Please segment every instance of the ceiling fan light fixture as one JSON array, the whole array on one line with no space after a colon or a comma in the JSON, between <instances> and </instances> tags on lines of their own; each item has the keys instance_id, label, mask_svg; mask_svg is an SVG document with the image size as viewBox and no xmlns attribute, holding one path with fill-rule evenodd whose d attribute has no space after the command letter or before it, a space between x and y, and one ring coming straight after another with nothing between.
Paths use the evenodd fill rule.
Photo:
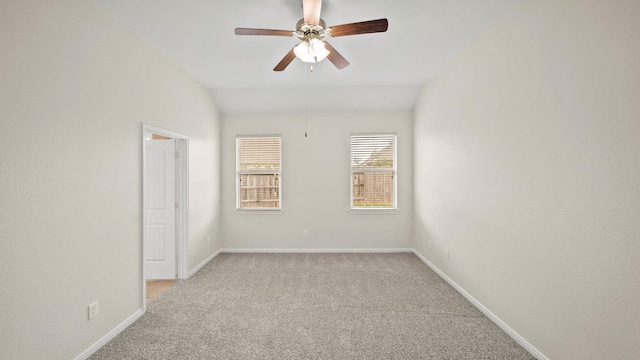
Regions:
<instances>
[{"instance_id":1,"label":"ceiling fan light fixture","mask_svg":"<svg viewBox=\"0 0 640 360\"><path fill-rule=\"evenodd\" d=\"M320 40L316 38L312 38L311 40L307 41L303 41L293 49L295 54L301 61L309 63L315 63L319 62L323 60L329 55L330 51L326 49L324 43Z\"/></svg>"},{"instance_id":2,"label":"ceiling fan light fixture","mask_svg":"<svg viewBox=\"0 0 640 360\"><path fill-rule=\"evenodd\" d=\"M282 36L297 38L301 43L291 49L273 69L275 71L283 71L296 58L308 63L317 63L327 58L337 69L343 69L349 65L348 61L328 42L322 40L337 37L384 32L388 30L388 20L384 18L338 25L327 27L325 22L320 16L322 0L302 0L303 18L298 21L294 31L250 28L236 28L234 32L238 35L259 35Z\"/></svg>"}]
</instances>

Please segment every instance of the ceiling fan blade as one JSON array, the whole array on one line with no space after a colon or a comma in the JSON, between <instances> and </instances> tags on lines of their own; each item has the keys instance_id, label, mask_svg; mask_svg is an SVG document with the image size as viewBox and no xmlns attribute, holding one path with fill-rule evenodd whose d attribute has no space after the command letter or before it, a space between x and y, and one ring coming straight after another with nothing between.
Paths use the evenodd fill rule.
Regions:
<instances>
[{"instance_id":1,"label":"ceiling fan blade","mask_svg":"<svg viewBox=\"0 0 640 360\"><path fill-rule=\"evenodd\" d=\"M388 21L385 17L384 19L380 19L361 22L339 25L330 27L330 31L331 37L335 37L352 35L372 33L383 32L387 31L388 27Z\"/></svg>"},{"instance_id":2,"label":"ceiling fan blade","mask_svg":"<svg viewBox=\"0 0 640 360\"><path fill-rule=\"evenodd\" d=\"M309 25L318 25L320 22L320 16L322 0L302 0L303 10L303 14L304 22Z\"/></svg>"},{"instance_id":3,"label":"ceiling fan blade","mask_svg":"<svg viewBox=\"0 0 640 360\"><path fill-rule=\"evenodd\" d=\"M296 58L293 47L285 56L276 66L273 70L274 71L282 71Z\"/></svg>"},{"instance_id":4,"label":"ceiling fan blade","mask_svg":"<svg viewBox=\"0 0 640 360\"><path fill-rule=\"evenodd\" d=\"M333 46L328 43L329 42L324 41L325 48L330 51L329 55L327 57L338 69L342 69L346 67L350 64Z\"/></svg>"},{"instance_id":5,"label":"ceiling fan blade","mask_svg":"<svg viewBox=\"0 0 640 360\"><path fill-rule=\"evenodd\" d=\"M265 29L243 28L236 28L234 32L237 35L256 35L279 36L284 36L288 37L293 36L294 32L293 31L281 30Z\"/></svg>"}]
</instances>

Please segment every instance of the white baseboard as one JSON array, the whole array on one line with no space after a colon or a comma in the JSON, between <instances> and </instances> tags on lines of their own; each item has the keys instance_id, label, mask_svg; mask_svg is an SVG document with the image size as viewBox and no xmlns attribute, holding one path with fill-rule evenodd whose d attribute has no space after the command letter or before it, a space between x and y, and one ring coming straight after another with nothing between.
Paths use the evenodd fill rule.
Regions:
<instances>
[{"instance_id":1,"label":"white baseboard","mask_svg":"<svg viewBox=\"0 0 640 360\"><path fill-rule=\"evenodd\" d=\"M188 273L188 278L195 274L217 256L222 252L224 252L220 249L207 258Z\"/></svg>"},{"instance_id":2,"label":"white baseboard","mask_svg":"<svg viewBox=\"0 0 640 360\"><path fill-rule=\"evenodd\" d=\"M332 248L325 249L323 248L318 249L292 248L249 248L251 249L243 248L229 248L225 249L221 249L221 252L226 253L401 253L414 252L414 250L410 248L352 248L348 249Z\"/></svg>"},{"instance_id":3,"label":"white baseboard","mask_svg":"<svg viewBox=\"0 0 640 360\"><path fill-rule=\"evenodd\" d=\"M418 252L417 250L413 249L413 253L430 268L435 272L457 291L462 295L485 315L506 333L531 354L539 360L549 360L546 356L527 341L477 300L460 286Z\"/></svg>"},{"instance_id":4,"label":"white baseboard","mask_svg":"<svg viewBox=\"0 0 640 360\"><path fill-rule=\"evenodd\" d=\"M91 346L75 358L75 360L82 360L86 359L114 338L129 326L137 320L144 314L144 310L140 309L133 314L128 318Z\"/></svg>"},{"instance_id":5,"label":"white baseboard","mask_svg":"<svg viewBox=\"0 0 640 360\"><path fill-rule=\"evenodd\" d=\"M82 353L75 358L75 360L82 360L86 359L119 334L134 322L138 319L145 313L145 309L140 309L120 324ZM188 277L190 277L197 272L209 262L221 253L220 249L213 254L205 259L204 261L189 272Z\"/></svg>"}]
</instances>

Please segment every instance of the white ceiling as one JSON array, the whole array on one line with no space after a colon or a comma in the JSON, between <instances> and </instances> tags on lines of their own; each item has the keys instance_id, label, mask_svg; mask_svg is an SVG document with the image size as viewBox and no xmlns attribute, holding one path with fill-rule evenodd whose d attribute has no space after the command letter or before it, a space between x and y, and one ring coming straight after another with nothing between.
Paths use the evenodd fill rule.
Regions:
<instances>
[{"instance_id":1,"label":"white ceiling","mask_svg":"<svg viewBox=\"0 0 640 360\"><path fill-rule=\"evenodd\" d=\"M389 20L388 32L334 38L329 41L352 65L339 71L327 59L315 65L313 72L296 58L284 72L273 72L273 68L298 41L294 38L263 36L236 36L233 29L240 27L295 30L295 24L302 16L301 0L93 0L134 31L142 38L210 90L220 111L225 114L295 112L412 111L422 86L458 54L520 1L512 0L323 0L321 15L328 26L384 18Z\"/></svg>"}]
</instances>

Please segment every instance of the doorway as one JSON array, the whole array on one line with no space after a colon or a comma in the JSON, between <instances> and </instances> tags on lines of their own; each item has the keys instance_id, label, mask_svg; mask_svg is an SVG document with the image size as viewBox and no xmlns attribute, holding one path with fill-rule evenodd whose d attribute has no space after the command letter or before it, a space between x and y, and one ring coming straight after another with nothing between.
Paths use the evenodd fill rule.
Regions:
<instances>
[{"instance_id":1,"label":"doorway","mask_svg":"<svg viewBox=\"0 0 640 360\"><path fill-rule=\"evenodd\" d=\"M143 291L142 295L143 309L146 310L147 280L172 280L185 278L187 273L188 231L188 136L150 125L143 124L143 157L143 180L142 269Z\"/></svg>"}]
</instances>

